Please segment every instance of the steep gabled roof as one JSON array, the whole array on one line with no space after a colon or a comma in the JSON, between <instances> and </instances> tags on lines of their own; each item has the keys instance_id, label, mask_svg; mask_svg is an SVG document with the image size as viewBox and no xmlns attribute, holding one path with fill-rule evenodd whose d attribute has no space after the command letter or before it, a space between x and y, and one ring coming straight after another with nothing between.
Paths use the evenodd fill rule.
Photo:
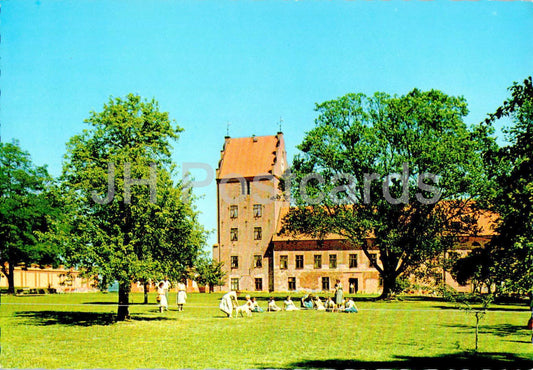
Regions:
<instances>
[{"instance_id":1,"label":"steep gabled roof","mask_svg":"<svg viewBox=\"0 0 533 370\"><path fill-rule=\"evenodd\" d=\"M259 136L240 138L226 138L225 144L221 154L221 158L217 172L217 179L232 178L237 175L244 178L252 178L258 175L266 174L281 175L276 173L276 162L282 159L278 157L284 155L283 138L281 133L275 136Z\"/></svg>"}]
</instances>

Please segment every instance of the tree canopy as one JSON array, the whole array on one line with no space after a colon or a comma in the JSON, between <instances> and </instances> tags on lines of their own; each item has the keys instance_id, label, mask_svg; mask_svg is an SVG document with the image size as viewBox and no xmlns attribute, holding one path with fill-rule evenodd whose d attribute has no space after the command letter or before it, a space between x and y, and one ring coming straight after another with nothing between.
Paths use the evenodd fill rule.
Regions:
<instances>
[{"instance_id":1,"label":"tree canopy","mask_svg":"<svg viewBox=\"0 0 533 370\"><path fill-rule=\"evenodd\" d=\"M314 128L306 134L298 148L301 152L294 160L290 175L291 191L297 206L284 219L284 228L289 231L308 234L320 237L328 233L336 233L350 240L355 248L361 248L383 279L383 297L389 297L396 288L396 281L401 274L442 253L455 242L455 237L462 233L475 231L478 212L473 201L480 194L485 178L481 153L488 140L488 129L480 125L469 129L463 120L468 112L465 98L449 96L437 90L423 91L415 89L405 95L393 96L379 92L371 96L351 94L316 105L317 116ZM373 249L380 250L379 262L374 263L369 253Z\"/></svg>"},{"instance_id":2,"label":"tree canopy","mask_svg":"<svg viewBox=\"0 0 533 370\"><path fill-rule=\"evenodd\" d=\"M194 198L186 194L180 182L174 182L172 178L175 167L171 160L171 141L176 140L182 129L173 123L166 112L160 112L156 101L142 101L139 96L131 94L124 98L110 99L101 112L91 112L90 117L84 121L90 126L80 134L73 137L68 141L63 173L64 188L70 199L69 227L64 231L62 243L66 250L66 256L71 263L84 269L87 274L99 277L101 284L105 285L117 280L119 284L119 303L118 320L128 317L128 301L130 286L133 281L159 278L165 274L177 280L182 278L192 265L205 242L206 234L197 219L197 212L193 203Z\"/></svg>"},{"instance_id":3,"label":"tree canopy","mask_svg":"<svg viewBox=\"0 0 533 370\"><path fill-rule=\"evenodd\" d=\"M14 294L14 267L20 263L58 264L58 253L53 244L42 243L37 236L37 232L47 231L48 225L47 216L57 213L55 198L48 193L52 182L45 166L34 166L29 153L21 149L18 142L14 141L13 143L0 143L0 263L2 271L8 280L8 291Z\"/></svg>"},{"instance_id":4,"label":"tree canopy","mask_svg":"<svg viewBox=\"0 0 533 370\"><path fill-rule=\"evenodd\" d=\"M507 117L511 119L513 125L505 130L508 144L494 150L488 150L485 157L490 174L490 191L487 195L487 205L500 215L500 222L496 230L497 234L493 239L488 247L490 256L491 271L492 277L504 291L519 292L533 292L533 85L532 78L528 77L521 84L516 82L510 87L511 97L502 104L494 113L489 115L485 122L491 124L503 117Z\"/></svg>"}]
</instances>

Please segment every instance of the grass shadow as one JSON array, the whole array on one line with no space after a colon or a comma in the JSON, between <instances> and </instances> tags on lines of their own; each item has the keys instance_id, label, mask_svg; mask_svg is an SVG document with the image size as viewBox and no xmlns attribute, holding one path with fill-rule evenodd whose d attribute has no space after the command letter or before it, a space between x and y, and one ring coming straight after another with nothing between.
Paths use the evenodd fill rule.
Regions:
<instances>
[{"instance_id":1,"label":"grass shadow","mask_svg":"<svg viewBox=\"0 0 533 370\"><path fill-rule=\"evenodd\" d=\"M491 307L487 308L488 313L492 311L496 312L500 311L505 312L529 312L531 311L527 308L522 308L504 307L500 307L494 306L496 307ZM458 310L462 309L464 310L463 306L455 306L451 305L453 306L435 306L434 309L451 310ZM479 307L475 306L472 308L475 309Z\"/></svg>"},{"instance_id":2,"label":"grass shadow","mask_svg":"<svg viewBox=\"0 0 533 370\"><path fill-rule=\"evenodd\" d=\"M326 360L308 360L295 362L290 364L288 368L302 368L307 369L311 368L342 369L439 369L465 368L470 369L499 369L503 368L522 369L531 369L533 366L533 360L520 357L514 354L506 353L484 353L462 352L454 354L448 354L432 357L395 356L396 360L384 361L375 361L341 360L336 359Z\"/></svg>"},{"instance_id":3,"label":"grass shadow","mask_svg":"<svg viewBox=\"0 0 533 370\"><path fill-rule=\"evenodd\" d=\"M35 325L44 326L55 325L78 326L105 326L113 324L116 322L116 313L81 312L73 311L24 311L22 312L15 312L15 317L26 319L23 325ZM163 317L145 316L136 314L131 316L130 321L150 321L173 320L172 318Z\"/></svg>"}]
</instances>

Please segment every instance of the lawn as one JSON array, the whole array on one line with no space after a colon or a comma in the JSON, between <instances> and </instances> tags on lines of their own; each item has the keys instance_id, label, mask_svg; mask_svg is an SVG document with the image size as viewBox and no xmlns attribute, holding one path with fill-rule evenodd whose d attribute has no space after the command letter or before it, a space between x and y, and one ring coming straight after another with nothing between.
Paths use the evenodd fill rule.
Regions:
<instances>
[{"instance_id":1,"label":"lawn","mask_svg":"<svg viewBox=\"0 0 533 370\"><path fill-rule=\"evenodd\" d=\"M115 322L117 295L100 294L66 294L35 296L3 296L0 314L1 337L0 367L17 368L313 368L443 368L455 367L533 368L533 346L530 340L531 332L524 328L530 313L527 306L494 305L481 322L479 352L473 355L475 316L446 303L436 300L407 299L393 302L375 302L361 298L356 302L361 312L350 314L310 311L268 313L254 314L252 318L227 319L218 308L220 294L190 294L184 312L176 312L175 307L161 315L154 304L142 305L142 294L133 294L130 311L133 319L127 322ZM267 307L264 295L259 301L261 306ZM175 301L175 293L171 294L171 303Z\"/></svg>"}]
</instances>

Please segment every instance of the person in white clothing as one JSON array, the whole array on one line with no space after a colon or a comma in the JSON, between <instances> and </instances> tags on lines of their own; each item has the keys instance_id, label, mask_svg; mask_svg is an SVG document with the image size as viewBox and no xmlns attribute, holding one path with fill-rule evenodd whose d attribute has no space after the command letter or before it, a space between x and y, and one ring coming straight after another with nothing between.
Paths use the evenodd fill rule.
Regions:
<instances>
[{"instance_id":1,"label":"person in white clothing","mask_svg":"<svg viewBox=\"0 0 533 370\"><path fill-rule=\"evenodd\" d=\"M159 303L159 309L161 313L165 310L169 311L168 310L168 302L165 294L164 283L160 282L157 288L157 291Z\"/></svg>"},{"instance_id":2,"label":"person in white clothing","mask_svg":"<svg viewBox=\"0 0 533 370\"><path fill-rule=\"evenodd\" d=\"M169 281L167 276L165 276L163 280L160 283L160 284L163 283L163 288L165 293L165 297L167 302L167 310L168 308L168 294L171 287L171 285L170 281Z\"/></svg>"},{"instance_id":3,"label":"person in white clothing","mask_svg":"<svg viewBox=\"0 0 533 370\"><path fill-rule=\"evenodd\" d=\"M221 298L221 301L219 307L227 316L229 318L233 317L233 312L235 308L236 308L238 304L237 299L237 294L235 291L231 291L227 293Z\"/></svg>"},{"instance_id":4,"label":"person in white clothing","mask_svg":"<svg viewBox=\"0 0 533 370\"><path fill-rule=\"evenodd\" d=\"M280 311L281 309L281 308L277 306L273 297L272 297L269 299L267 311L272 312Z\"/></svg>"},{"instance_id":5,"label":"person in white clothing","mask_svg":"<svg viewBox=\"0 0 533 370\"><path fill-rule=\"evenodd\" d=\"M299 310L299 308L295 305L290 296L287 296L285 301L284 302L284 307L285 311L292 311Z\"/></svg>"},{"instance_id":6,"label":"person in white clothing","mask_svg":"<svg viewBox=\"0 0 533 370\"><path fill-rule=\"evenodd\" d=\"M187 296L186 291L186 287L184 283L181 282L177 284L178 293L177 295L177 299L178 311L183 311L183 307L186 302Z\"/></svg>"}]
</instances>

